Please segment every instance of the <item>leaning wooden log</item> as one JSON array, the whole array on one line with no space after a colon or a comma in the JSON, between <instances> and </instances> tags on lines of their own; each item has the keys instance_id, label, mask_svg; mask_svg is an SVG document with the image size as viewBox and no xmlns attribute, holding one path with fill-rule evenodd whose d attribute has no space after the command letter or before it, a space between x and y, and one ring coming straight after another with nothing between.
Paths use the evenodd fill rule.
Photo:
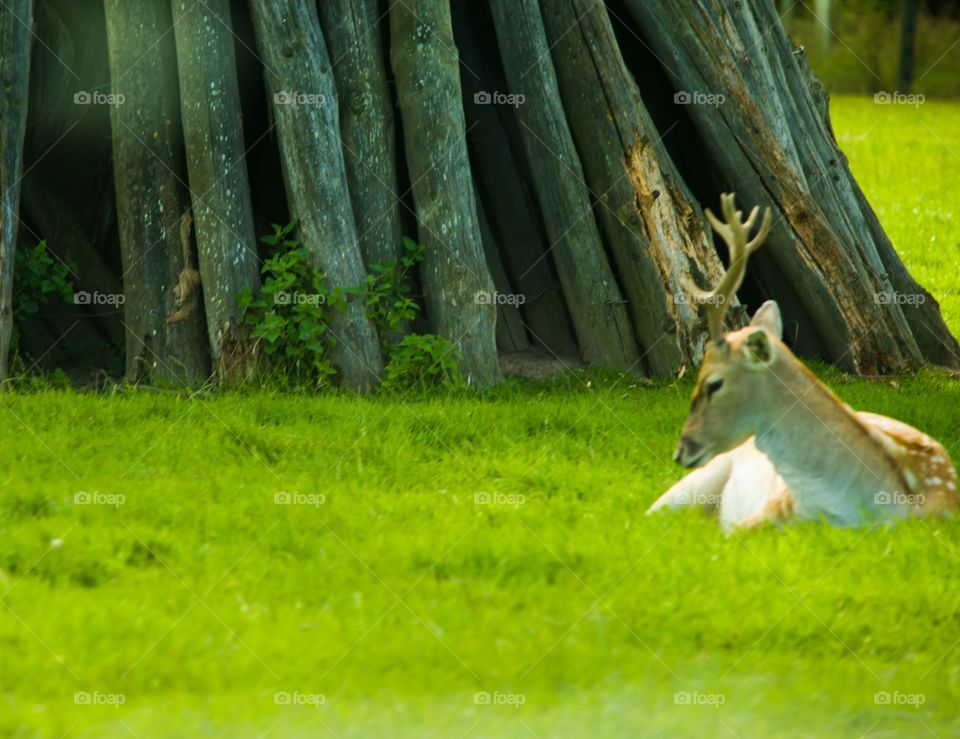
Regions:
<instances>
[{"instance_id":1,"label":"leaning wooden log","mask_svg":"<svg viewBox=\"0 0 960 739\"><path fill-rule=\"evenodd\" d=\"M124 0L106 0L105 5L113 100L111 110L114 169L125 301L126 351L126 375L131 382L141 379L176 384L194 384L209 377L209 351L202 311L197 310L174 324L166 321L181 301L174 289L189 266L184 260L179 234L180 217L189 208L182 157L182 139L178 101L174 41L169 32L172 22L168 0L142 0L133 4Z\"/></svg>"},{"instance_id":2,"label":"leaning wooden log","mask_svg":"<svg viewBox=\"0 0 960 739\"><path fill-rule=\"evenodd\" d=\"M705 274L708 281L719 275L720 265L712 240L704 228L700 210L676 170L623 59L605 6L592 0L541 0L541 8L564 106L589 185L596 200L595 210L611 254L648 373L659 376L671 376L701 357L706 338L694 304L683 299L683 279L693 270Z\"/></svg>"},{"instance_id":3,"label":"leaning wooden log","mask_svg":"<svg viewBox=\"0 0 960 739\"><path fill-rule=\"evenodd\" d=\"M297 221L301 241L332 287L356 287L364 284L366 274L358 243L358 236L351 206L340 134L338 104L330 61L320 27L315 4L289 0L252 0L251 7L258 49L264 62L278 133L283 170L291 213ZM361 390L373 388L382 374L382 360L376 332L366 313L363 299L350 299L343 310L332 311L329 328L336 341L330 356L344 386Z\"/></svg>"},{"instance_id":4,"label":"leaning wooden log","mask_svg":"<svg viewBox=\"0 0 960 739\"><path fill-rule=\"evenodd\" d=\"M32 0L9 0L0 7L0 381L5 381L9 374L9 353L13 327L13 279L16 243L19 223L20 180L23 167L23 151L26 128L29 77L32 15Z\"/></svg>"},{"instance_id":5,"label":"leaning wooden log","mask_svg":"<svg viewBox=\"0 0 960 739\"><path fill-rule=\"evenodd\" d=\"M495 287L495 293L489 298L497 307L496 338L497 348L502 352L515 352L529 349L530 342L525 330L519 307L525 302L525 296L515 293L511 285L501 258L500 248L488 222L480 197L476 201L481 237L487 264Z\"/></svg>"},{"instance_id":6,"label":"leaning wooden log","mask_svg":"<svg viewBox=\"0 0 960 739\"><path fill-rule=\"evenodd\" d=\"M181 113L204 308L214 374L223 382L245 379L256 369L248 327L244 326L237 295L245 288L259 286L259 263L247 172L234 51L229 0L207 0L201 5L183 0L172 0L181 100Z\"/></svg>"},{"instance_id":7,"label":"leaning wooden log","mask_svg":"<svg viewBox=\"0 0 960 739\"><path fill-rule=\"evenodd\" d=\"M452 341L459 348L462 372L473 385L489 385L500 377L495 342L496 306L478 301L478 293L494 293L494 285L484 259L467 150L457 52L453 39L448 0L424 0L418 4L416 13L401 2L390 7L392 67L396 77L398 100L403 124L406 156L419 228L419 240L426 248L421 270L428 316L436 332Z\"/></svg>"},{"instance_id":8,"label":"leaning wooden log","mask_svg":"<svg viewBox=\"0 0 960 739\"><path fill-rule=\"evenodd\" d=\"M338 97L341 133L349 190L361 251L367 267L399 259L402 251L400 204L397 185L394 108L390 93L379 25L381 14L377 0L324 0L318 6L323 33L329 49Z\"/></svg>"},{"instance_id":9,"label":"leaning wooden log","mask_svg":"<svg viewBox=\"0 0 960 739\"><path fill-rule=\"evenodd\" d=\"M960 366L960 351L941 318L936 301L908 276L861 194L816 102L795 51L780 24L773 5L763 0L706 5L700 0L666 0L654 3L641 0L625 0L631 14L679 91L699 134L730 189L735 190L742 203L769 203L774 209L774 225L768 249L784 281L792 284L806 314L801 321L819 335L829 359L851 370L872 374L904 371L926 360L949 366Z\"/></svg>"},{"instance_id":10,"label":"leaning wooden log","mask_svg":"<svg viewBox=\"0 0 960 739\"><path fill-rule=\"evenodd\" d=\"M524 102L516 108L523 136L523 142L554 259L574 325L583 358L588 363L625 370L641 370L638 346L595 222L580 162L560 100L557 83L539 7L536 0L491 0L491 7L510 94L523 96Z\"/></svg>"},{"instance_id":11,"label":"leaning wooden log","mask_svg":"<svg viewBox=\"0 0 960 739\"><path fill-rule=\"evenodd\" d=\"M478 212L484 202L491 236L498 243L506 280L513 286L497 290L524 296L519 312L533 341L559 355L569 356L576 353L577 346L558 278L553 270L545 234L538 220L536 201L528 185L521 152L516 152L513 146L520 138L512 107L494 103L493 95L506 89L506 82L496 70L497 60L489 52L489 37L478 22L476 8L464 3L452 4L455 38L464 66L474 72L461 75L468 140L477 193ZM494 269L488 252L488 264ZM498 337L502 336L498 319Z\"/></svg>"}]
</instances>

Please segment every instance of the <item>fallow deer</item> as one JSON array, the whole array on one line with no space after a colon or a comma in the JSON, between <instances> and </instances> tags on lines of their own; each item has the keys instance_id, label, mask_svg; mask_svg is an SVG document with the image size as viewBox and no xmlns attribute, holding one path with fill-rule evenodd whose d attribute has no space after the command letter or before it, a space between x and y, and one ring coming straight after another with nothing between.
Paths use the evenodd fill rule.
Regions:
<instances>
[{"instance_id":1,"label":"fallow deer","mask_svg":"<svg viewBox=\"0 0 960 739\"><path fill-rule=\"evenodd\" d=\"M697 468L663 494L647 512L667 507L696 506L716 509L722 526L727 530L791 518L823 519L837 526L851 526L874 520L945 512L957 507L957 474L943 445L906 423L876 414L853 411L807 369L782 341L782 322L779 307L773 300L762 305L745 328L723 333L725 313L744 277L748 256L762 245L771 225L768 208L755 237L748 239L760 209L756 206L744 222L731 193L721 197L724 223L706 209L707 220L729 247L729 269L713 292L693 291L697 301L705 305L712 342L707 349L674 459L684 467Z\"/></svg>"}]
</instances>

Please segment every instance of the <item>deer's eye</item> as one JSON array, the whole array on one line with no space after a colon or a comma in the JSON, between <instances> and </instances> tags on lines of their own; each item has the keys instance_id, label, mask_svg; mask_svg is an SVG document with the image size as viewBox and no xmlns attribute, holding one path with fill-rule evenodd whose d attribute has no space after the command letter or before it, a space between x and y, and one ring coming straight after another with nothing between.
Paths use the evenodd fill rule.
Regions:
<instances>
[{"instance_id":1,"label":"deer's eye","mask_svg":"<svg viewBox=\"0 0 960 739\"><path fill-rule=\"evenodd\" d=\"M723 385L724 381L721 377L710 381L706 383L705 387L705 391L708 398L718 391Z\"/></svg>"}]
</instances>

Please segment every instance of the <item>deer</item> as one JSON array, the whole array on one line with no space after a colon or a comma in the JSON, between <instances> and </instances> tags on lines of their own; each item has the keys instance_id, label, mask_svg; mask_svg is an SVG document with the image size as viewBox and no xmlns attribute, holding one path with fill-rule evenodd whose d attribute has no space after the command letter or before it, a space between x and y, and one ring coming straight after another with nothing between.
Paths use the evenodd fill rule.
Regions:
<instances>
[{"instance_id":1,"label":"deer","mask_svg":"<svg viewBox=\"0 0 960 739\"><path fill-rule=\"evenodd\" d=\"M890 417L851 409L817 378L783 342L783 322L778 304L771 299L762 304L745 327L724 332L726 312L743 280L749 256L763 244L771 228L771 210L766 208L755 236L749 238L760 211L756 205L746 219L736 208L734 193L721 195L722 222L706 207L705 218L728 248L729 266L714 290L707 292L688 284L686 288L705 309L710 336L674 457L679 465L693 470L652 503L648 512L688 506L715 511L724 531L753 528L769 522L780 525L789 520L818 519L839 527L951 512L957 506L957 474L948 452L939 442L910 425Z\"/></svg>"}]
</instances>

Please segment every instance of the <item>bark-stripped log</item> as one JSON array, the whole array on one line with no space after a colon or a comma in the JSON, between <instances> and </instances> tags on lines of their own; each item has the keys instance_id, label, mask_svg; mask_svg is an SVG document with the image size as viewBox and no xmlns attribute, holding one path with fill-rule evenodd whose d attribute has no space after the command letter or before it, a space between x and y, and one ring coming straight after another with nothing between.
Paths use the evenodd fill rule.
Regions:
<instances>
[{"instance_id":1,"label":"bark-stripped log","mask_svg":"<svg viewBox=\"0 0 960 739\"><path fill-rule=\"evenodd\" d=\"M255 288L259 283L259 263L247 173L231 24L229 0L206 0L202 5L188 0L172 0L181 95L181 111L200 274L214 374L223 382L246 378L255 367L248 328L243 323L237 296L246 287Z\"/></svg>"},{"instance_id":2,"label":"bark-stripped log","mask_svg":"<svg viewBox=\"0 0 960 739\"><path fill-rule=\"evenodd\" d=\"M368 267L399 259L402 251L400 208L397 187L394 108L387 82L387 73L378 22L381 16L377 0L325 0L318 4L321 23L331 57L339 104L340 125L349 189L361 252Z\"/></svg>"},{"instance_id":3,"label":"bark-stripped log","mask_svg":"<svg viewBox=\"0 0 960 739\"><path fill-rule=\"evenodd\" d=\"M524 146L558 273L571 314L583 358L588 363L620 369L639 369L640 355L620 292L606 256L592 211L579 159L560 100L557 83L539 7L536 0L490 0L506 76L511 94L524 95L524 103L517 108Z\"/></svg>"},{"instance_id":4,"label":"bark-stripped log","mask_svg":"<svg viewBox=\"0 0 960 739\"><path fill-rule=\"evenodd\" d=\"M520 315L534 342L560 355L573 355L577 349L560 285L547 252L546 236L539 221L536 201L527 183L518 128L512 106L495 103L491 94L506 91L506 82L498 72L488 36L478 24L477 14L464 4L452 5L455 35L463 64L478 75L466 74L461 76L469 147L478 193L478 203L483 202L492 236L499 244L505 275L513 287L505 292L515 292L523 296Z\"/></svg>"},{"instance_id":5,"label":"bark-stripped log","mask_svg":"<svg viewBox=\"0 0 960 739\"><path fill-rule=\"evenodd\" d=\"M595 209L612 256L648 372L667 377L700 358L706 337L694 303L687 301L683 281L692 269L703 274L704 284L714 284L720 278L720 264L701 213L674 166L641 99L635 82L625 65L605 7L593 0L541 0L541 7L565 109L596 205Z\"/></svg>"},{"instance_id":6,"label":"bark-stripped log","mask_svg":"<svg viewBox=\"0 0 960 739\"><path fill-rule=\"evenodd\" d=\"M171 34L172 20L168 0L105 0L112 92L116 97L111 112L115 180L125 301L126 351L126 375L131 381L143 378L170 383L193 384L209 376L208 344L202 311L198 307L174 322L167 321L185 306L195 305L193 292L200 288L189 278L192 266L184 254L180 236L180 220L190 206L185 183L174 42Z\"/></svg>"},{"instance_id":7,"label":"bark-stripped log","mask_svg":"<svg viewBox=\"0 0 960 739\"><path fill-rule=\"evenodd\" d=\"M494 301L497 307L496 340L499 351L512 352L521 351L529 348L530 343L526 333L520 313L519 306L525 299L515 294L503 265L500 248L491 229L481 199L476 200L481 236L487 264L492 277L497 296L503 296Z\"/></svg>"},{"instance_id":8,"label":"bark-stripped log","mask_svg":"<svg viewBox=\"0 0 960 739\"><path fill-rule=\"evenodd\" d=\"M677 89L693 94L723 95L722 105L689 105L685 107L731 190L735 190L741 203L768 202L774 209L774 225L765 250L796 290L813 325L804 327L819 334L831 360L851 370L871 374L905 371L925 359L945 366L960 366L957 344L941 318L936 301L908 275L857 186L810 89L808 78L778 19L773 4L760 0L731 3L697 0L625 1Z\"/></svg>"},{"instance_id":9,"label":"bark-stripped log","mask_svg":"<svg viewBox=\"0 0 960 739\"><path fill-rule=\"evenodd\" d=\"M448 0L422 0L415 11L402 2L390 8L391 36L391 58L405 135L405 148L419 228L419 241L426 247L421 269L428 315L435 332L453 341L460 351L462 372L472 384L489 385L500 377L495 342L496 307L477 300L478 293L494 293L494 285L484 258L466 144L466 134L457 53L453 38Z\"/></svg>"},{"instance_id":10,"label":"bark-stripped log","mask_svg":"<svg viewBox=\"0 0 960 739\"><path fill-rule=\"evenodd\" d=\"M16 244L19 222L20 179L23 166L23 151L27 117L32 15L32 0L10 0L0 7L0 381L7 380L9 372L9 351L13 328L13 276Z\"/></svg>"},{"instance_id":11,"label":"bark-stripped log","mask_svg":"<svg viewBox=\"0 0 960 739\"><path fill-rule=\"evenodd\" d=\"M340 134L338 104L330 61L320 27L315 4L291 0L252 0L251 5L258 48L263 59L277 127L287 195L292 214L298 221L300 239L332 287L355 287L364 284L366 273L358 244L357 231L351 206ZM349 299L345 309L332 311L329 328L336 341L330 356L345 386L362 390L373 388L382 373L382 361L376 332L367 315L363 299Z\"/></svg>"}]
</instances>

